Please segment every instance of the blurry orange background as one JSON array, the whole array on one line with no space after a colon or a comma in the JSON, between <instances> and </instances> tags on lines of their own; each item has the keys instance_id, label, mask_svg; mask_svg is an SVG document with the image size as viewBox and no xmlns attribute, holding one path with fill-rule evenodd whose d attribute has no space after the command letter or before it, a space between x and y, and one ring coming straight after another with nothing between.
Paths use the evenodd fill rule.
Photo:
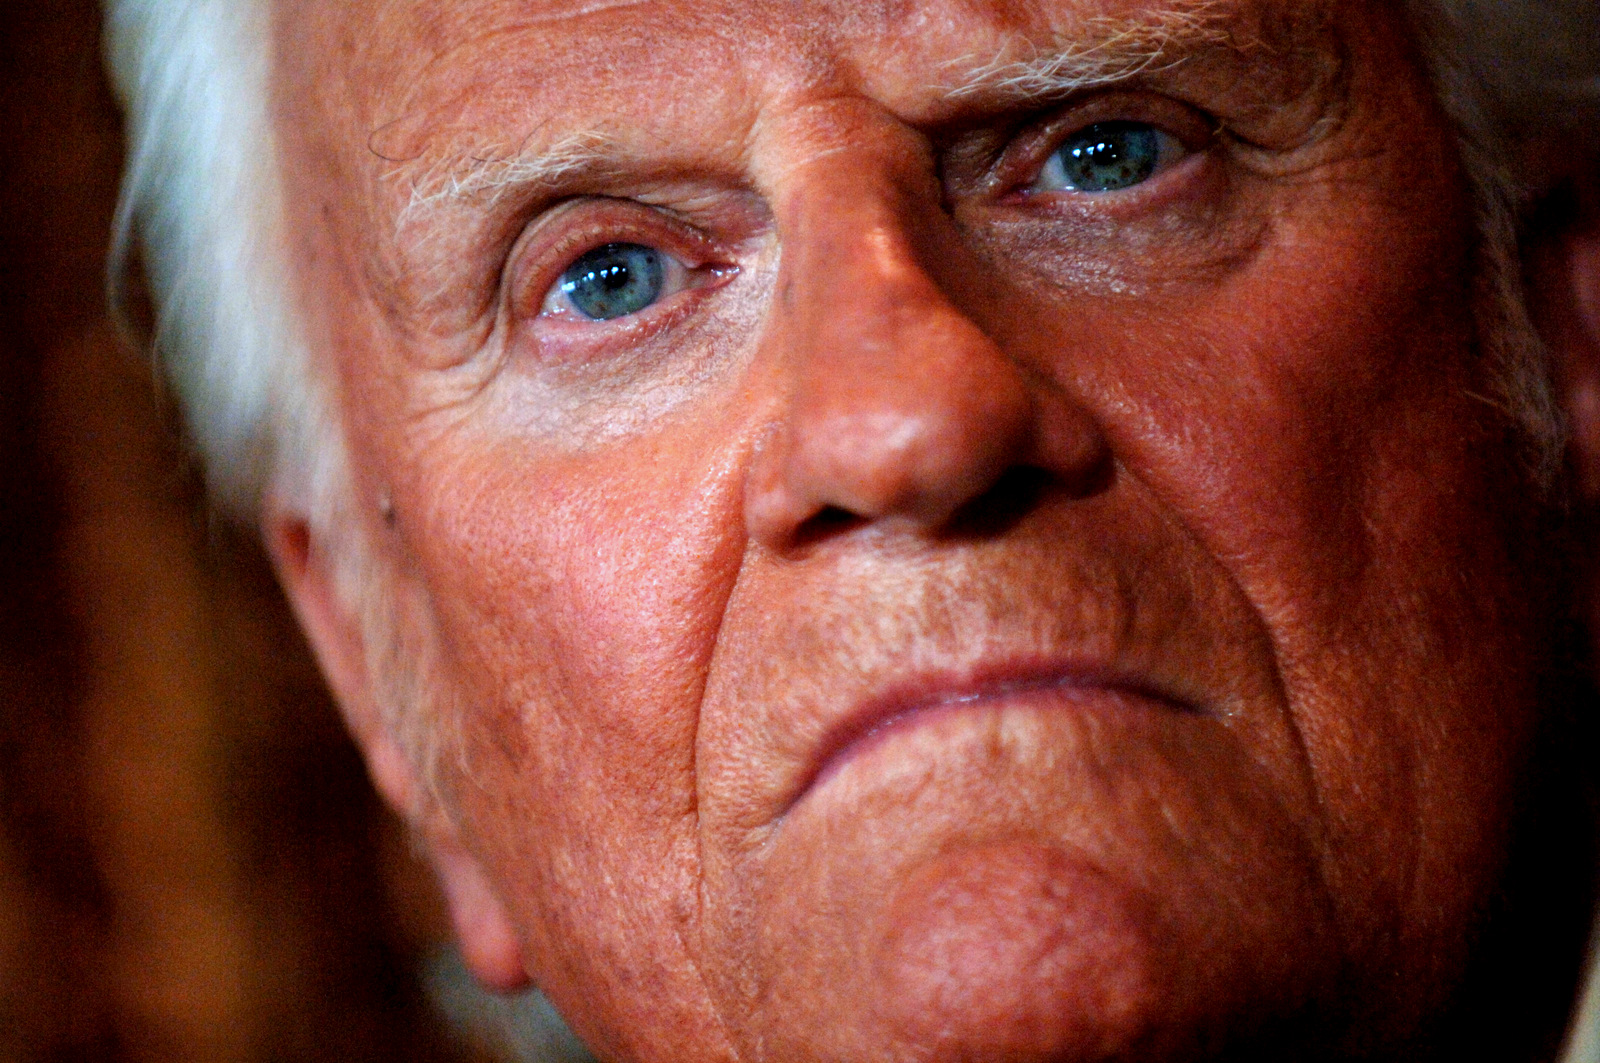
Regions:
<instances>
[{"instance_id":1,"label":"blurry orange background","mask_svg":"<svg viewBox=\"0 0 1600 1063\"><path fill-rule=\"evenodd\" d=\"M0 1061L133 1060L449 1060L470 1058L433 1019L412 974L445 934L430 880L372 794L249 532L225 526L209 514L148 360L117 339L104 307L103 271L121 147L116 110L101 75L97 10L89 0L9 0L0 11L0 512Z\"/></svg>"}]
</instances>

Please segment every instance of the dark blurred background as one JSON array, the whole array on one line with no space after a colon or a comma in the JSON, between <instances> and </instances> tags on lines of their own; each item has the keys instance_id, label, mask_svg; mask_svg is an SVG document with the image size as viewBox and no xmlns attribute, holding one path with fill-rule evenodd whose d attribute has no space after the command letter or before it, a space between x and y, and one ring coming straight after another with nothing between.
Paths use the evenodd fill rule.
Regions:
<instances>
[{"instance_id":1,"label":"dark blurred background","mask_svg":"<svg viewBox=\"0 0 1600 1063\"><path fill-rule=\"evenodd\" d=\"M105 314L103 271L121 147L117 114L101 73L97 8L87 0L6 0L0 10L0 613L0 1063L67 1060L460 1060L489 1058L452 1040L424 1000L415 973L446 937L437 901L401 830L379 807L250 535L211 516L148 361L119 341Z\"/></svg>"}]
</instances>

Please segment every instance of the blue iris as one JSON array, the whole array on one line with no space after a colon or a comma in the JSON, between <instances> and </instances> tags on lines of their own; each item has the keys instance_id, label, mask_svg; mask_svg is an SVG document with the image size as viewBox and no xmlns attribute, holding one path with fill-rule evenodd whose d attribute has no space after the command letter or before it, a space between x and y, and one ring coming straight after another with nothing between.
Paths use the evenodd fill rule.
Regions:
<instances>
[{"instance_id":1,"label":"blue iris","mask_svg":"<svg viewBox=\"0 0 1600 1063\"><path fill-rule=\"evenodd\" d=\"M656 302L665 286L666 267L660 252L650 247L629 243L610 243L594 249L579 257L560 277L560 288L578 311L592 320L607 320L639 312Z\"/></svg>"},{"instance_id":2,"label":"blue iris","mask_svg":"<svg viewBox=\"0 0 1600 1063\"><path fill-rule=\"evenodd\" d=\"M1092 125L1074 134L1055 153L1067 186L1071 190L1086 192L1107 192L1125 189L1146 181L1156 170L1162 158L1162 134L1150 125L1131 121L1110 121Z\"/></svg>"}]
</instances>

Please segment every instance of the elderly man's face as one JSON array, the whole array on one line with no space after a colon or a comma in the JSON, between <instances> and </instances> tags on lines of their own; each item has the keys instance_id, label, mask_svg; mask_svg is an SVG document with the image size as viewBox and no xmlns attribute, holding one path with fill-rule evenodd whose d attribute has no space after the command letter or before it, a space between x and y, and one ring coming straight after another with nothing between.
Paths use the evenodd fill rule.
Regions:
<instances>
[{"instance_id":1,"label":"elderly man's face","mask_svg":"<svg viewBox=\"0 0 1600 1063\"><path fill-rule=\"evenodd\" d=\"M1172 1057L1319 1038L1350 1048L1403 1041L1471 968L1470 945L1504 874L1519 776L1535 743L1544 607L1524 553L1537 517L1474 325L1472 213L1463 172L1393 4L1252 0L791 0L468 0L436 4L287 0L278 7L278 96L297 280L312 340L347 429L359 520L390 580L401 644L416 649L458 834L439 826L467 948L489 972L502 914L521 964L602 1053L619 1059L1020 1060ZM318 634L352 714L375 694Z\"/></svg>"}]
</instances>

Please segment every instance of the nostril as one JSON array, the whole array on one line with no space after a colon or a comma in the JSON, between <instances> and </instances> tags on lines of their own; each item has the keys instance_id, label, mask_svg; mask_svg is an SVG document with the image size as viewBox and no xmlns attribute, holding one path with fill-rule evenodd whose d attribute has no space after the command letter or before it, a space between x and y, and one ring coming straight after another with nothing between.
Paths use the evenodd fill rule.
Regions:
<instances>
[{"instance_id":1,"label":"nostril","mask_svg":"<svg viewBox=\"0 0 1600 1063\"><path fill-rule=\"evenodd\" d=\"M941 537L981 539L1002 535L1035 507L1054 479L1050 472L1036 467L1018 466L1009 469L999 477L989 489L960 508L940 532Z\"/></svg>"},{"instance_id":2,"label":"nostril","mask_svg":"<svg viewBox=\"0 0 1600 1063\"><path fill-rule=\"evenodd\" d=\"M961 507L937 533L941 539L985 539L1003 535L1039 505L1044 495L1051 492L1071 492L1076 498L1097 493L1108 486L1111 470L1108 462L1098 468L1093 483L1067 483L1059 476L1046 469L1032 466L1015 466L1006 470L987 490ZM802 551L871 523L869 519L840 506L827 505L799 524L788 544L791 549Z\"/></svg>"},{"instance_id":3,"label":"nostril","mask_svg":"<svg viewBox=\"0 0 1600 1063\"><path fill-rule=\"evenodd\" d=\"M1108 486L1111 473L1110 463L1099 463L1091 481L1068 483L1050 470L1033 466L1014 466L1002 474L987 491L969 501L954 514L939 534L945 539L985 539L1003 535L1039 505L1043 496L1050 491L1069 493L1077 498L1099 493Z\"/></svg>"},{"instance_id":4,"label":"nostril","mask_svg":"<svg viewBox=\"0 0 1600 1063\"><path fill-rule=\"evenodd\" d=\"M866 523L866 519L840 507L830 505L824 507L797 527L792 542L793 547L800 549L815 545L826 539L849 531Z\"/></svg>"}]
</instances>

